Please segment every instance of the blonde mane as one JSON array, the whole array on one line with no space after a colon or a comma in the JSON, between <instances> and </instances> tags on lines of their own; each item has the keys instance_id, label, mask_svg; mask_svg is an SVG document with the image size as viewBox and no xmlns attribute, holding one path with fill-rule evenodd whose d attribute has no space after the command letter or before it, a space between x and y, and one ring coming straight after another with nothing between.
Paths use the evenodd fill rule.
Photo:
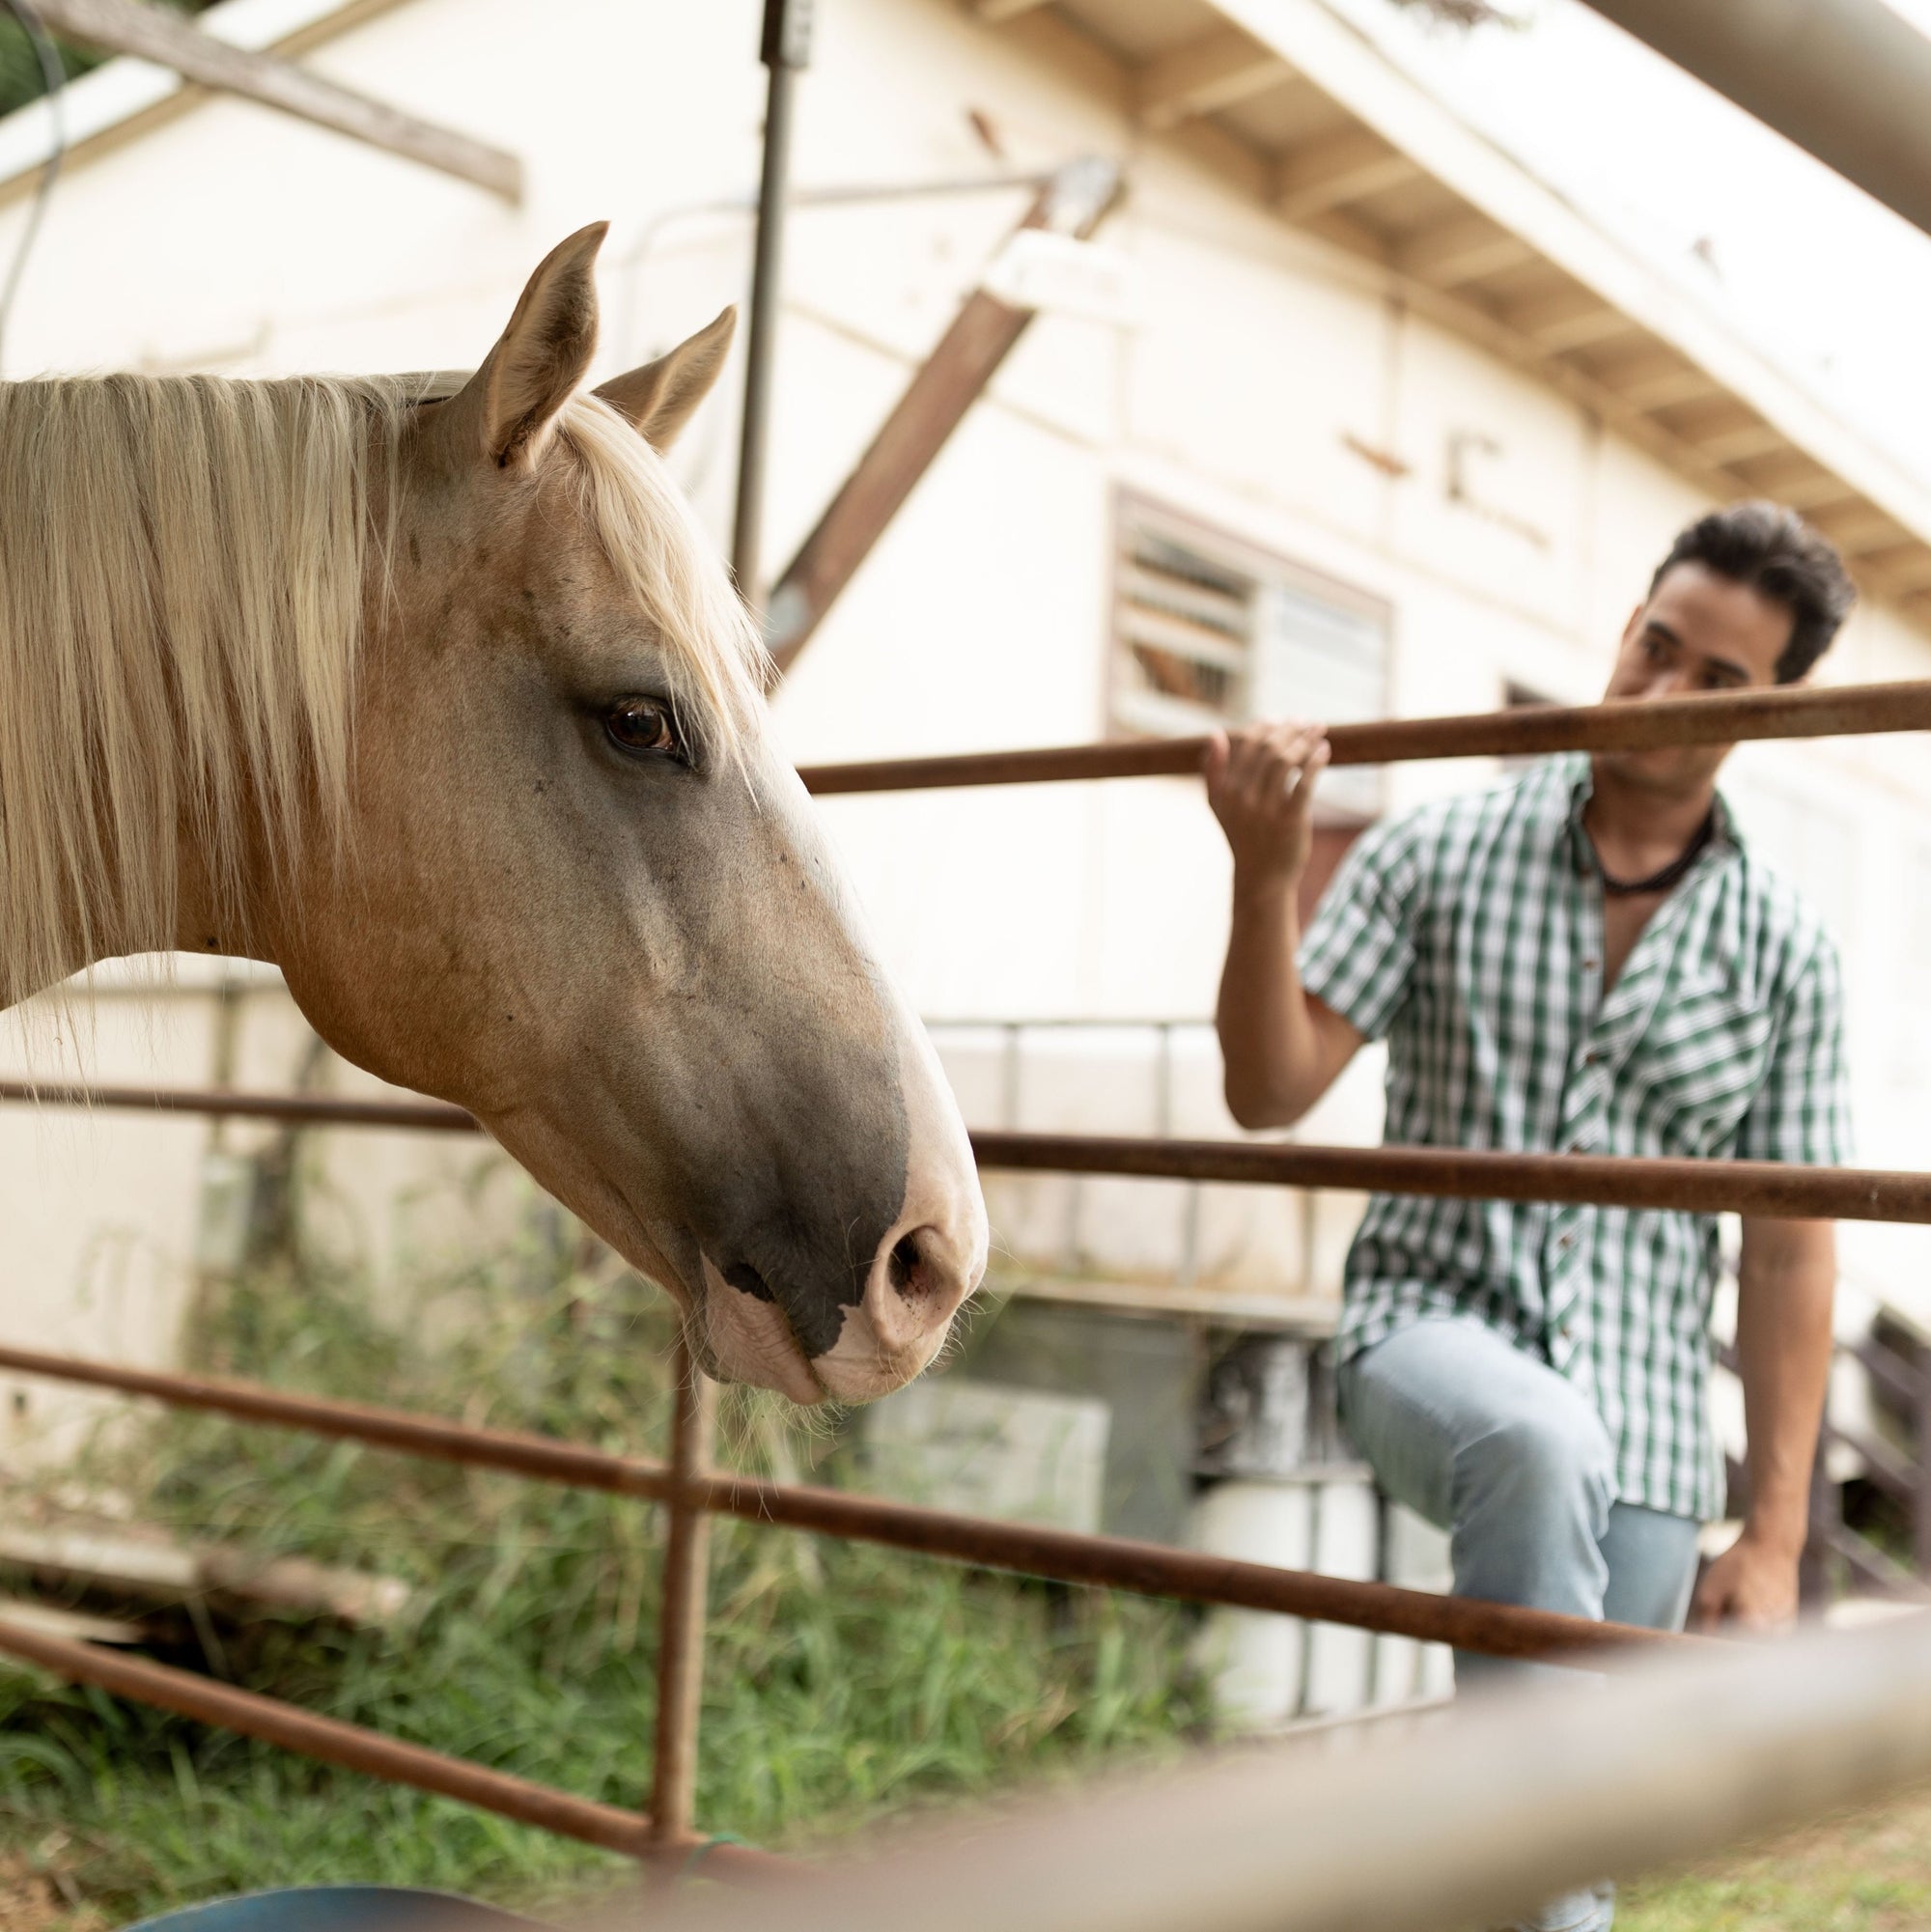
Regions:
<instances>
[{"instance_id":1,"label":"blonde mane","mask_svg":"<svg viewBox=\"0 0 1931 1932\"><path fill-rule=\"evenodd\" d=\"M183 828L205 854L218 908L238 905L243 854L259 840L277 870L311 830L340 837L346 825L353 686L370 569L385 573L403 429L424 387L408 378L309 378L270 381L122 376L0 384L0 1006L52 984L107 951L165 950L176 944L178 842ZM759 701L762 654L750 622L682 496L643 438L602 402L578 397L561 418L582 507L622 579L661 636L684 702L703 704L721 743L734 745Z\"/></svg>"}]
</instances>

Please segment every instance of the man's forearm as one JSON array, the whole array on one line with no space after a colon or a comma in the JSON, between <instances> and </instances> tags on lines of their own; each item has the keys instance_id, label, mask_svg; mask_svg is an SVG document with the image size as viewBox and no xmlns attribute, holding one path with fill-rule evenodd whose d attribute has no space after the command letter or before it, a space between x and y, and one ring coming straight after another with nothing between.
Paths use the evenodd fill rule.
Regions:
<instances>
[{"instance_id":1,"label":"man's forearm","mask_svg":"<svg viewBox=\"0 0 1931 1932\"><path fill-rule=\"evenodd\" d=\"M1301 938L1296 881L1276 875L1244 879L1237 870L1229 943L1219 990L1217 1020L1226 1072L1226 1095L1231 1111L1245 1128L1291 1125L1318 1096L1323 1073L1321 1047L1299 972L1296 957Z\"/></svg>"},{"instance_id":2,"label":"man's forearm","mask_svg":"<svg viewBox=\"0 0 1931 1932\"><path fill-rule=\"evenodd\" d=\"M1794 1554L1802 1549L1807 1529L1810 1483L1833 1358L1832 1316L1835 1280L1834 1233L1829 1223L1763 1224L1762 1232L1777 1226L1781 1237L1753 1242L1748 1228L1739 1277L1737 1347L1745 1399L1750 1501L1745 1534Z\"/></svg>"}]
</instances>

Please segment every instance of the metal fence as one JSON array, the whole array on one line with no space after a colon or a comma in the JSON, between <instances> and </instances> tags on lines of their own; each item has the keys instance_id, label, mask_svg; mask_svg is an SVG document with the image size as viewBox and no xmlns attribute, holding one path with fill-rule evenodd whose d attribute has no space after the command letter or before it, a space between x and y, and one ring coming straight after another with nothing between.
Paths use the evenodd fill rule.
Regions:
<instances>
[{"instance_id":1,"label":"metal fence","mask_svg":"<svg viewBox=\"0 0 1931 1932\"><path fill-rule=\"evenodd\" d=\"M705 1841L691 1816L704 1626L706 1523L715 1513L1067 1582L1336 1622L1501 1656L1609 1663L1617 1652L1723 1654L1727 1645L1544 1612L1286 1570L1152 1544L956 1515L827 1488L744 1479L713 1470L709 1458L711 1389L680 1351L679 1399L665 1461L622 1456L538 1436L468 1427L441 1417L292 1394L262 1386L0 1349L0 1367L418 1455L635 1497L667 1510L654 1786L648 1813L598 1804L165 1666L35 1634L0 1619L0 1650L66 1677L640 1858L686 1857ZM994 1132L973 1136L981 1165L996 1169L1104 1174L1783 1217L1931 1222L1931 1176L1739 1163L1390 1148L1372 1149ZM1337 763L1931 728L1931 683L1822 691L1786 691L1383 724L1334 732ZM0 1083L0 1101L135 1107L306 1124L476 1133L469 1114L433 1102L355 1101L316 1096L41 1086ZM1097 746L823 769L804 775L821 792L1134 775L1194 769L1199 745ZM780 1862L735 1845L713 1846L708 1864L747 1874ZM1931 1705L1931 1647L1911 1679ZM1031 1915L1025 1924L1069 1926L1083 1919ZM1139 1913L1108 1924L1156 1922Z\"/></svg>"},{"instance_id":2,"label":"metal fence","mask_svg":"<svg viewBox=\"0 0 1931 1932\"><path fill-rule=\"evenodd\" d=\"M1715 1850L1931 1773L1931 1619L1918 1613L1878 1631L1810 1634L1772 1649L1744 1644L1690 1659L1654 1659L1618 1681L1612 1697L1583 1687L1490 1700L1401 1739L1365 1740L1343 1756L1293 1745L1233 1750L1186 1771L1046 1802L962 1833L942 1826L783 1894L690 1901L651 1921L664 1931L895 1932L910 1921L926 1932L1163 1932L1182 1927L1236 1932L1429 1932L1511 1922L1551 1893Z\"/></svg>"}]
</instances>

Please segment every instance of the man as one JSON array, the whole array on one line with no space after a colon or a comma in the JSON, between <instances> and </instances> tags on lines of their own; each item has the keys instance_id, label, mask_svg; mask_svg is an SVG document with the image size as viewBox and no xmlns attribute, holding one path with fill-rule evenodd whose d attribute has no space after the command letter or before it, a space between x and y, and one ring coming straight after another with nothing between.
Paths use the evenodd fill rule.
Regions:
<instances>
[{"instance_id":1,"label":"man","mask_svg":"<svg viewBox=\"0 0 1931 1932\"><path fill-rule=\"evenodd\" d=\"M1310 803L1329 750L1319 727L1280 723L1216 741L1206 764L1208 794L1234 854L1233 924L1217 1014L1232 1113L1247 1129L1298 1121L1368 1040L1388 1041L1386 1140L1464 1148L1843 1163L1849 1145L1837 963L1817 922L1744 846L1715 783L1727 745L1541 760L1513 785L1423 807L1371 828L1350 850L1303 940L1295 903L1311 847ZM1723 1513L1723 1472L1708 1420L1709 1310L1720 1263L1716 1220L1688 1214L1375 1196L1350 1252L1337 1353L1344 1421L1388 1493L1450 1531L1455 1590L1470 1596L1670 1629L1694 1621L1773 1627L1794 1616L1812 1461L1830 1362L1835 1243L1831 1223L1745 1220L1736 1335L1748 1421L1749 1509L1740 1538L1695 1581L1698 1525ZM1706 515L1680 534L1626 627L1606 697L1640 701L1802 680L1832 641L1855 596L1833 548L1788 510L1750 502ZM1532 1925L1595 1932L1611 1921L1606 1893L1556 1900ZM1456 1667L1465 1686L1524 1668L1464 1655Z\"/></svg>"}]
</instances>

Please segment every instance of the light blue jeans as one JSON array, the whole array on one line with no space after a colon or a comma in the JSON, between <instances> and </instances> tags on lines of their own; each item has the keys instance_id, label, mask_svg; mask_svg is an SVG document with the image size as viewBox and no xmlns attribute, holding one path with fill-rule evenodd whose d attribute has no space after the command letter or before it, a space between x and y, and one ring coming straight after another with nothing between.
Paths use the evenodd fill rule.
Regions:
<instances>
[{"instance_id":1,"label":"light blue jeans","mask_svg":"<svg viewBox=\"0 0 1931 1932\"><path fill-rule=\"evenodd\" d=\"M1695 1576L1698 1524L1690 1519L1617 1501L1613 1449L1595 1408L1559 1374L1475 1321L1426 1320L1395 1332L1344 1364L1338 1381L1343 1420L1385 1493L1450 1533L1454 1590L1469 1597L1667 1629L1683 1624ZM1613 1891L1605 1885L1553 1900L1523 1924L1526 1932L1607 1932L1613 1920ZM1561 1668L1456 1653L1457 1688L1465 1692L1538 1678L1571 1678Z\"/></svg>"}]
</instances>

